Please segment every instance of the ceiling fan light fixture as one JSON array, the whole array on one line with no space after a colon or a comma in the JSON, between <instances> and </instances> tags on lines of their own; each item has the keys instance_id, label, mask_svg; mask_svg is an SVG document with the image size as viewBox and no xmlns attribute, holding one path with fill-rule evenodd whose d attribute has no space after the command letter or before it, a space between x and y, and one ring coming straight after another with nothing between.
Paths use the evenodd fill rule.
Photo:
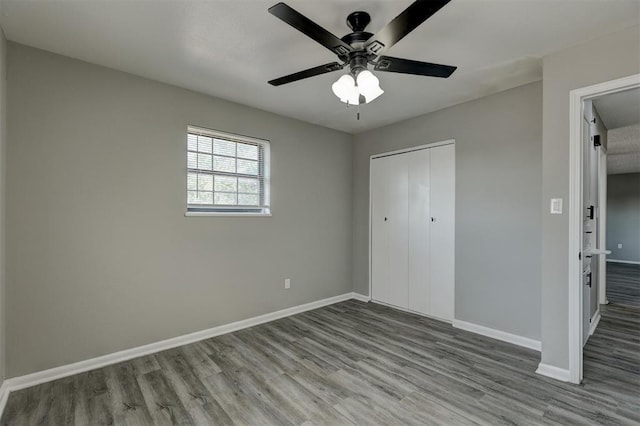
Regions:
<instances>
[{"instance_id":1,"label":"ceiling fan light fixture","mask_svg":"<svg viewBox=\"0 0 640 426\"><path fill-rule=\"evenodd\" d=\"M360 93L353 77L349 74L345 74L340 77L337 81L333 83L332 88L333 93L343 102L352 105L358 105Z\"/></svg>"},{"instance_id":2,"label":"ceiling fan light fixture","mask_svg":"<svg viewBox=\"0 0 640 426\"><path fill-rule=\"evenodd\" d=\"M362 96L364 103L368 103L374 100L385 92L380 87L378 78L372 72L367 70L360 71L355 80L351 74L342 75L337 81L332 84L332 92L339 98L341 102L351 105L359 105Z\"/></svg>"},{"instance_id":3,"label":"ceiling fan light fixture","mask_svg":"<svg viewBox=\"0 0 640 426\"><path fill-rule=\"evenodd\" d=\"M367 70L363 70L358 74L356 79L359 93L365 97L366 103L368 103L374 100L384 93L379 84L379 80L371 71Z\"/></svg>"}]
</instances>

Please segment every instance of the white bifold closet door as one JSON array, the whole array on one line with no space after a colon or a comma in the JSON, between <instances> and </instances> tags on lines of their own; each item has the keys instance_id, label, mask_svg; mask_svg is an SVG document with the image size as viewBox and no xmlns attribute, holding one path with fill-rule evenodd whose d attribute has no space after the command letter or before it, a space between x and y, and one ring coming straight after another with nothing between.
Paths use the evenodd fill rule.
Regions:
<instances>
[{"instance_id":1,"label":"white bifold closet door","mask_svg":"<svg viewBox=\"0 0 640 426\"><path fill-rule=\"evenodd\" d=\"M380 302L445 319L453 319L454 257L454 145L443 145L438 147L379 157L371 160L371 275L372 299Z\"/></svg>"},{"instance_id":2,"label":"white bifold closet door","mask_svg":"<svg viewBox=\"0 0 640 426\"><path fill-rule=\"evenodd\" d=\"M390 156L381 158L372 165L372 178L375 183L372 187L372 197L381 201L376 203L371 215L375 218L375 246L381 249L372 252L376 293L378 300L397 306L407 303L408 289L406 285L394 285L394 283L406 283L408 278L408 250L407 241L409 229L407 225L408 217L408 165L407 158L402 156Z\"/></svg>"},{"instance_id":3,"label":"white bifold closet door","mask_svg":"<svg viewBox=\"0 0 640 426\"><path fill-rule=\"evenodd\" d=\"M455 233L455 158L454 145L446 145L431 150L431 216L433 220L431 224L431 247L430 258L432 266L430 276L430 288L432 296L430 300L430 314L439 318L454 319L455 253L454 237Z\"/></svg>"},{"instance_id":4,"label":"white bifold closet door","mask_svg":"<svg viewBox=\"0 0 640 426\"><path fill-rule=\"evenodd\" d=\"M408 309L419 312L428 313L430 309L430 290L429 285L431 265L430 250L430 150L426 149L403 154L408 157L409 166L408 193L408 200L403 202L407 203L409 208L408 239L409 260L408 299Z\"/></svg>"}]
</instances>

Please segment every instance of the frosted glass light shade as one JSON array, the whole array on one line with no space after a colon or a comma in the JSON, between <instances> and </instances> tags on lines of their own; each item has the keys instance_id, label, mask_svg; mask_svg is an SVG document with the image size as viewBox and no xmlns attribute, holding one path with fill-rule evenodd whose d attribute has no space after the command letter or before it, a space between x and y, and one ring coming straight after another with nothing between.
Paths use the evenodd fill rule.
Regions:
<instances>
[{"instance_id":1,"label":"frosted glass light shade","mask_svg":"<svg viewBox=\"0 0 640 426\"><path fill-rule=\"evenodd\" d=\"M332 88L333 93L343 102L353 105L359 105L359 94L358 88L355 83L355 81L351 75L346 74L341 76L337 81L333 83Z\"/></svg>"},{"instance_id":2,"label":"frosted glass light shade","mask_svg":"<svg viewBox=\"0 0 640 426\"><path fill-rule=\"evenodd\" d=\"M379 84L379 80L371 71L365 70L359 73L357 77L357 85L360 94L364 96L367 103L371 102L384 93L384 91L380 88Z\"/></svg>"}]
</instances>

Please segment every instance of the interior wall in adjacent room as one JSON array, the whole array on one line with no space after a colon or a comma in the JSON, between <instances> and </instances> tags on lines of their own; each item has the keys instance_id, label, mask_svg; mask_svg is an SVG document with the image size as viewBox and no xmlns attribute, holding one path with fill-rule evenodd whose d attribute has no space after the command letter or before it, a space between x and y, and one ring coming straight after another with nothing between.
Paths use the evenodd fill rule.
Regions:
<instances>
[{"instance_id":1,"label":"interior wall in adjacent room","mask_svg":"<svg viewBox=\"0 0 640 426\"><path fill-rule=\"evenodd\" d=\"M607 258L615 260L640 263L640 173L627 173L625 174L615 174L607 176L607 249L613 252ZM622 244L622 248L618 248L618 244Z\"/></svg>"}]
</instances>

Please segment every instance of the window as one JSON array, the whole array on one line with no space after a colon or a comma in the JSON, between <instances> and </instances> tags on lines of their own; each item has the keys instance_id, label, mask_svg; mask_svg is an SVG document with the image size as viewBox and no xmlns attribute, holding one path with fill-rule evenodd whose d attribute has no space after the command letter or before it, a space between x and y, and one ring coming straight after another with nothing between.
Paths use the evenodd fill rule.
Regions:
<instances>
[{"instance_id":1,"label":"window","mask_svg":"<svg viewBox=\"0 0 640 426\"><path fill-rule=\"evenodd\" d=\"M269 143L263 140L188 126L187 145L187 214L218 214L269 215Z\"/></svg>"}]
</instances>

